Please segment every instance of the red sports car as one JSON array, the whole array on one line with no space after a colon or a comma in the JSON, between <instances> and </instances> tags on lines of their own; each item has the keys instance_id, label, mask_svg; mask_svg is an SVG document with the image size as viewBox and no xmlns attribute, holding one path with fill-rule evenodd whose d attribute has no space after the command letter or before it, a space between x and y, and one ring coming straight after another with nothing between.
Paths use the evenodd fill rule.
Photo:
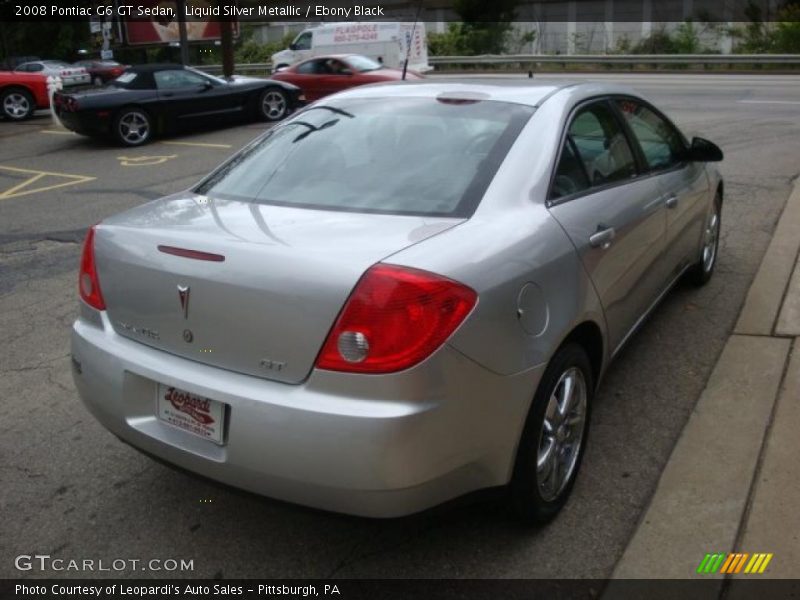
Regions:
<instances>
[{"instance_id":1,"label":"red sports car","mask_svg":"<svg viewBox=\"0 0 800 600\"><path fill-rule=\"evenodd\" d=\"M128 67L117 62L108 60L82 60L75 63L75 66L83 67L88 71L92 78L92 82L96 85L101 85L115 79L121 75Z\"/></svg>"},{"instance_id":2,"label":"red sports car","mask_svg":"<svg viewBox=\"0 0 800 600\"><path fill-rule=\"evenodd\" d=\"M50 104L47 88L47 77L41 74L18 72L0 71L0 115L14 121L20 121L31 117L36 109L44 109L49 108Z\"/></svg>"},{"instance_id":3,"label":"red sports car","mask_svg":"<svg viewBox=\"0 0 800 600\"><path fill-rule=\"evenodd\" d=\"M294 84L302 89L307 101L311 102L328 95L357 86L374 83L401 80L403 71L384 67L380 62L364 56L351 54L352 55L332 55L320 56L309 59L275 73L271 78ZM409 70L406 76L408 80L421 79L421 75Z\"/></svg>"}]
</instances>

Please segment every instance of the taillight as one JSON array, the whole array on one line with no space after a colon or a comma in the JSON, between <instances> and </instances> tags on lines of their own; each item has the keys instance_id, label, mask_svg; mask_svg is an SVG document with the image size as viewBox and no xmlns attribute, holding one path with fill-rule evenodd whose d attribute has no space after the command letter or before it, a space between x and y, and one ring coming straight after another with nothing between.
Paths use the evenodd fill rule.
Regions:
<instances>
[{"instance_id":1,"label":"taillight","mask_svg":"<svg viewBox=\"0 0 800 600\"><path fill-rule=\"evenodd\" d=\"M438 349L463 321L478 301L476 292L463 284L428 272L399 266L380 264L369 269L360 280L351 294L321 350L316 366L321 369L363 373L388 373L403 370L418 364Z\"/></svg>"},{"instance_id":2,"label":"taillight","mask_svg":"<svg viewBox=\"0 0 800 600\"><path fill-rule=\"evenodd\" d=\"M106 308L100 287L96 267L94 248L95 225L88 230L88 232L84 242L80 266L79 281L79 291L81 299L92 307L98 310L105 310Z\"/></svg>"}]
</instances>

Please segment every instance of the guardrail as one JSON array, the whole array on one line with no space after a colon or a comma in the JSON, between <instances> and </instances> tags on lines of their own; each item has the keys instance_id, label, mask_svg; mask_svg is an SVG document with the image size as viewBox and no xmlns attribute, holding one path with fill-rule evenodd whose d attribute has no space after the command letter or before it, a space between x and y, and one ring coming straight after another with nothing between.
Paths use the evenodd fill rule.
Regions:
<instances>
[{"instance_id":1,"label":"guardrail","mask_svg":"<svg viewBox=\"0 0 800 600\"><path fill-rule=\"evenodd\" d=\"M800 54L662 54L640 55L592 54L570 55L515 54L513 55L439 56L429 57L429 63L434 66L459 65L481 66L486 65L531 65L552 63L565 65L569 64L642 65L668 65L672 64L689 65L731 65L735 64L756 65L800 65ZM235 69L237 74L268 76L272 73L272 63L251 63L249 64L237 64ZM210 74L218 75L222 73L222 65L201 65L195 67Z\"/></svg>"},{"instance_id":2,"label":"guardrail","mask_svg":"<svg viewBox=\"0 0 800 600\"><path fill-rule=\"evenodd\" d=\"M236 74L269 76L272 72L272 63L249 63L247 64L235 64L235 70ZM222 65L196 65L194 68L212 75L222 75Z\"/></svg>"},{"instance_id":3,"label":"guardrail","mask_svg":"<svg viewBox=\"0 0 800 600\"><path fill-rule=\"evenodd\" d=\"M429 57L429 64L434 65L491 65L514 64L542 64L547 63L568 64L718 64L786 65L791 64L800 64L800 54L668 54L634 55L594 54L572 55L516 54L512 55L448 56Z\"/></svg>"}]
</instances>

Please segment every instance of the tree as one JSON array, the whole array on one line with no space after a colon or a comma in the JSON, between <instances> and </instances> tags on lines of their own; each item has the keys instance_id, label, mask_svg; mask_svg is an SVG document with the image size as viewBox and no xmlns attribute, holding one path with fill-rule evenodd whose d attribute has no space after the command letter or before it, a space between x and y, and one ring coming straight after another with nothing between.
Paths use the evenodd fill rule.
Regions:
<instances>
[{"instance_id":1,"label":"tree","mask_svg":"<svg viewBox=\"0 0 800 600\"><path fill-rule=\"evenodd\" d=\"M445 33L429 35L429 48L432 55L457 55L500 54L505 52L512 40L513 22L516 16L516 7L519 0L495 0L488 2L484 0L454 0L453 8L460 18L460 22L450 23Z\"/></svg>"}]
</instances>

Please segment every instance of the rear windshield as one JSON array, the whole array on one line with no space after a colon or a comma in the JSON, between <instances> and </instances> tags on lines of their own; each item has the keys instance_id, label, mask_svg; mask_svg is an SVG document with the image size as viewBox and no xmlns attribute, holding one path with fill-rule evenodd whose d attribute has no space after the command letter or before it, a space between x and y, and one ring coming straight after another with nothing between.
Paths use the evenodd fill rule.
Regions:
<instances>
[{"instance_id":1,"label":"rear windshield","mask_svg":"<svg viewBox=\"0 0 800 600\"><path fill-rule=\"evenodd\" d=\"M431 98L332 99L312 106L275 128L224 165L196 188L197 193L223 199L244 200L263 204L372 213L467 217L471 215L522 128L534 111L533 107L490 101L439 100Z\"/></svg>"}]
</instances>

